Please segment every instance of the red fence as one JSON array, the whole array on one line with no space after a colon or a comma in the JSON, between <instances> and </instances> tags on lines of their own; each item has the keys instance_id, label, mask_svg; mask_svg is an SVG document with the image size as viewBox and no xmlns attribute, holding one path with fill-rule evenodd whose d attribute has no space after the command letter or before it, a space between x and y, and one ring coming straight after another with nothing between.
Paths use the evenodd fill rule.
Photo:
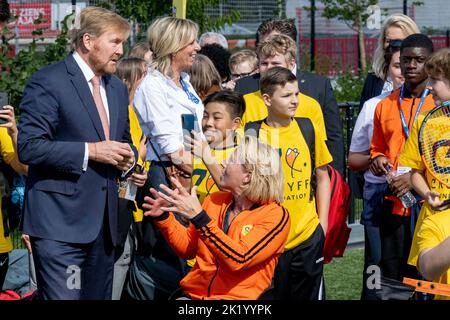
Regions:
<instances>
[{"instance_id":1,"label":"red fence","mask_svg":"<svg viewBox=\"0 0 450 320\"><path fill-rule=\"evenodd\" d=\"M316 70L323 72L328 72L328 76L335 76L339 72L352 70L356 71L358 67L358 39L356 35L355 37L337 38L315 38L315 60ZM310 42L310 38L302 38L300 41L300 61L308 63L310 58L309 54ZM365 45L367 61L372 62L373 54L377 46L378 38L365 38ZM430 36L433 42L436 50L445 47L450 47L450 39L445 36ZM239 46L254 47L254 39L246 39L244 40L228 40L230 49Z\"/></svg>"},{"instance_id":2,"label":"red fence","mask_svg":"<svg viewBox=\"0 0 450 320\"><path fill-rule=\"evenodd\" d=\"M339 71L352 70L356 71L358 67L358 40L357 36L349 38L321 38L315 39L315 46L316 68L319 70L328 70L328 74L332 76L336 75ZM365 38L365 46L367 61L372 62L373 54L377 46L378 38ZM445 36L430 36L434 44L435 50L450 46L449 39ZM310 39L301 39L300 43L302 48L307 48L307 51L303 50L301 53L300 59L305 58L309 58L309 51Z\"/></svg>"}]
</instances>

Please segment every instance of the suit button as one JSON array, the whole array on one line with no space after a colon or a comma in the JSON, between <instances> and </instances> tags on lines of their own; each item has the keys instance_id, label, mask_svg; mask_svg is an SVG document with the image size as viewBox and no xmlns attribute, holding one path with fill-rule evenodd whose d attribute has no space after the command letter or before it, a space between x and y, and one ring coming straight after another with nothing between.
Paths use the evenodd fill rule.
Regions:
<instances>
[{"instance_id":1,"label":"suit button","mask_svg":"<svg viewBox=\"0 0 450 320\"><path fill-rule=\"evenodd\" d=\"M102 191L106 191L107 189L106 185L105 187L104 185L101 189Z\"/></svg>"}]
</instances>

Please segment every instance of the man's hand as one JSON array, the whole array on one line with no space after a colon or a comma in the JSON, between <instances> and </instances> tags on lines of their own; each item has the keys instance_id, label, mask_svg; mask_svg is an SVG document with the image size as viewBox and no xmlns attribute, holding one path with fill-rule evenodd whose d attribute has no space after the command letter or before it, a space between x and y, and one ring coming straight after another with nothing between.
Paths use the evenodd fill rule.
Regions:
<instances>
[{"instance_id":1,"label":"man's hand","mask_svg":"<svg viewBox=\"0 0 450 320\"><path fill-rule=\"evenodd\" d=\"M387 171L385 167L388 165L393 166L390 162L388 158L384 156L378 156L374 159L373 159L369 167L370 170L374 175L379 176L386 175Z\"/></svg>"},{"instance_id":2,"label":"man's hand","mask_svg":"<svg viewBox=\"0 0 450 320\"><path fill-rule=\"evenodd\" d=\"M0 124L0 127L6 127L7 129L8 134L13 138L17 138L18 131L17 127L14 113L14 109L13 107L9 105L4 105L0 110L0 119L6 122Z\"/></svg>"},{"instance_id":3,"label":"man's hand","mask_svg":"<svg viewBox=\"0 0 450 320\"><path fill-rule=\"evenodd\" d=\"M118 169L122 171L126 171L133 165L134 161L134 154L129 145L130 144L107 140L102 142L92 143L88 143L89 151L89 159L101 163L110 164L114 166Z\"/></svg>"},{"instance_id":4,"label":"man's hand","mask_svg":"<svg viewBox=\"0 0 450 320\"><path fill-rule=\"evenodd\" d=\"M398 196L396 197L400 197L402 196L412 189L411 178L411 173L409 172L404 174L394 177L391 184L390 183L390 187L394 195Z\"/></svg>"}]
</instances>

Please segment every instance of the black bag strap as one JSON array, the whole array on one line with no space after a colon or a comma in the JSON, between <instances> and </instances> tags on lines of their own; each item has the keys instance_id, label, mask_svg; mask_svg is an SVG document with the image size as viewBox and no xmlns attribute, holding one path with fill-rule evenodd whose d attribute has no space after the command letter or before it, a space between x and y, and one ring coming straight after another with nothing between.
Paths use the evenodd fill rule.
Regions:
<instances>
[{"instance_id":1,"label":"black bag strap","mask_svg":"<svg viewBox=\"0 0 450 320\"><path fill-rule=\"evenodd\" d=\"M315 132L314 127L310 119L301 117L295 117L302 134L308 146L310 154L311 164L311 173L310 182L311 186L310 191L310 201L312 201L316 188L315 163Z\"/></svg>"},{"instance_id":2,"label":"black bag strap","mask_svg":"<svg viewBox=\"0 0 450 320\"><path fill-rule=\"evenodd\" d=\"M312 200L316 188L315 169L315 132L313 124L309 118L299 117L294 117L306 142L309 149L310 154L311 166L311 176L310 181L311 185L310 194L310 200ZM259 133L263 120L259 120L252 122L246 123L244 127L244 134L254 136L257 138L259 137Z\"/></svg>"}]
</instances>

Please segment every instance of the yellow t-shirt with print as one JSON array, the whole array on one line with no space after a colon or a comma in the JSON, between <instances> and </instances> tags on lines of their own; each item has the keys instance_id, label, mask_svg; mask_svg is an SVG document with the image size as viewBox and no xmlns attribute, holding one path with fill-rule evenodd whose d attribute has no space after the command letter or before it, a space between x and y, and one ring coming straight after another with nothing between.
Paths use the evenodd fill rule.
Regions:
<instances>
[{"instance_id":1,"label":"yellow t-shirt with print","mask_svg":"<svg viewBox=\"0 0 450 320\"><path fill-rule=\"evenodd\" d=\"M311 174L311 161L309 149L296 120L293 120L288 126L280 128L274 128L269 126L263 121L259 134L260 141L270 145L279 151L283 168L285 181L284 188L284 199L283 206L289 211L291 220L291 227L285 248L287 250L294 248L309 238L313 233L319 224L319 220L316 208L315 197L310 202ZM325 140L320 133L315 133L315 168L326 165L332 161L332 157L325 143Z\"/></svg>"},{"instance_id":2,"label":"yellow t-shirt with print","mask_svg":"<svg viewBox=\"0 0 450 320\"><path fill-rule=\"evenodd\" d=\"M193 165L193 169L191 183L191 187L197 185L197 195L199 198L201 204L204 200L208 195L218 191L220 191L211 175L203 161L200 158L194 157ZM222 149L211 149L211 152L217 161L217 163L222 164L225 160L229 158L231 154L235 151L237 145Z\"/></svg>"},{"instance_id":3,"label":"yellow t-shirt with print","mask_svg":"<svg viewBox=\"0 0 450 320\"><path fill-rule=\"evenodd\" d=\"M414 242L418 249L418 254L420 254L423 250L428 249L432 249L440 244L450 236L450 213L448 210L438 212L426 218L422 223L420 227L417 231L417 235L415 238ZM450 268L437 279L432 279L432 281L444 284L450 284ZM436 295L435 298L437 300L450 300L450 297Z\"/></svg>"},{"instance_id":4,"label":"yellow t-shirt with print","mask_svg":"<svg viewBox=\"0 0 450 320\"><path fill-rule=\"evenodd\" d=\"M296 111L295 117L302 117L311 119L316 132L320 132L326 141L327 137L323 114L319 103L314 99L299 92L298 99L298 107ZM255 92L244 95L244 99L246 104L246 109L241 122L241 128L244 128L246 123L265 119L268 115L267 106L265 105L260 91L255 91Z\"/></svg>"},{"instance_id":5,"label":"yellow t-shirt with print","mask_svg":"<svg viewBox=\"0 0 450 320\"><path fill-rule=\"evenodd\" d=\"M15 155L12 140L8 134L6 128L0 128L0 142L1 154L3 161L8 164L12 161ZM6 237L4 236L3 219L3 215L0 211L0 253L5 253L10 252L13 248L12 242L10 236ZM0 209L2 204L2 198L0 194Z\"/></svg>"},{"instance_id":6,"label":"yellow t-shirt with print","mask_svg":"<svg viewBox=\"0 0 450 320\"><path fill-rule=\"evenodd\" d=\"M419 114L419 115L412 128L410 135L400 156L399 163L401 166L405 166L420 170L425 170L425 175L428 186L431 190L439 192L441 200L445 200L450 198L450 188L436 180L429 172L426 168L421 158L418 143L418 137L419 131L427 112ZM419 251L417 239L417 232L420 228L424 220L430 216L436 213L429 205L428 202L425 201L420 211L416 225L412 244L408 260L408 264L415 266L417 266ZM450 209L443 211L450 214Z\"/></svg>"},{"instance_id":7,"label":"yellow t-shirt with print","mask_svg":"<svg viewBox=\"0 0 450 320\"><path fill-rule=\"evenodd\" d=\"M133 107L129 104L129 112L130 134L132 142L132 143L136 148L138 150L138 154L139 154L140 142L142 138L143 134L141 127L140 127L138 119ZM136 206L136 208L133 212L134 219L137 223L138 222L142 221L143 217L143 211ZM138 164L143 165L145 166L143 160L139 157L138 156L137 162Z\"/></svg>"}]
</instances>

